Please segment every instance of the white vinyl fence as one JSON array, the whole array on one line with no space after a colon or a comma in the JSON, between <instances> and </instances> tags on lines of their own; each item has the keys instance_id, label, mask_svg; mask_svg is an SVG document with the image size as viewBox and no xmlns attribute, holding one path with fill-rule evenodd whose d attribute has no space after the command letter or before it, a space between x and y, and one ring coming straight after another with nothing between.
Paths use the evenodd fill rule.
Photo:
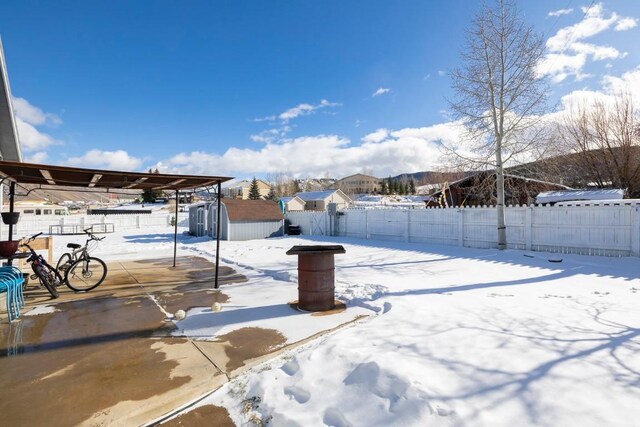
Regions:
<instances>
[{"instance_id":1,"label":"white vinyl fence","mask_svg":"<svg viewBox=\"0 0 640 427\"><path fill-rule=\"evenodd\" d=\"M331 217L325 212L296 211L287 213L287 217L293 225L301 226L302 235L333 235L378 240L436 243L477 248L497 248L496 213L495 207L479 207L481 208L415 209L390 208L372 209L354 208L341 211L338 216ZM569 207L541 206L531 207L506 207L507 242L509 248L540 251L609 256L640 256L640 206L587 206Z\"/></svg>"},{"instance_id":2,"label":"white vinyl fence","mask_svg":"<svg viewBox=\"0 0 640 427\"><path fill-rule=\"evenodd\" d=\"M48 234L51 225L77 225L84 229L95 224L113 224L113 227L116 232L126 230L141 229L149 227L170 227L175 213L153 213L151 214L129 214L107 215L83 215L51 216L21 215L17 225L14 228L14 238L20 238L29 235L41 232ZM178 216L178 226L188 226L188 213L181 212ZM1 233L2 239L6 239L8 235L8 225L2 225Z\"/></svg>"}]
</instances>

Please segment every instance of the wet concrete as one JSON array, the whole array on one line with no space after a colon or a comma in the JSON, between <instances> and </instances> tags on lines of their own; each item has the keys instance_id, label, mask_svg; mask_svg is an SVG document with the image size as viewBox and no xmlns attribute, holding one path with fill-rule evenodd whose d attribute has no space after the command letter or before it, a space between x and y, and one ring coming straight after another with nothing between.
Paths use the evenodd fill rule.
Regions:
<instances>
[{"instance_id":1,"label":"wet concrete","mask_svg":"<svg viewBox=\"0 0 640 427\"><path fill-rule=\"evenodd\" d=\"M0 425L141 425L163 417L203 395L222 386L225 382L259 362L287 348L286 338L277 330L254 327L239 328L219 337L214 341L198 341L170 336L175 324L166 320L166 314L195 307L210 307L214 303L233 303L224 288L248 280L229 267L220 268L221 290L213 289L214 267L206 259L197 257L178 258L177 268L171 267L171 258L140 261L110 262L108 276L102 285L87 293L75 293L64 287L60 288L60 298L52 301L45 290L32 287L27 290L25 312L47 304L56 311L23 317L14 323L0 323ZM224 409L206 406L177 418L174 425L233 425ZM327 315L345 309L341 305L332 311L316 314Z\"/></svg>"},{"instance_id":2,"label":"wet concrete","mask_svg":"<svg viewBox=\"0 0 640 427\"><path fill-rule=\"evenodd\" d=\"M278 330L253 327L245 327L233 331L224 335L218 337L217 342L221 343L225 346L225 350L228 360L226 364L225 369L228 373L244 365L245 361L267 354L281 347L286 344L286 339Z\"/></svg>"},{"instance_id":3,"label":"wet concrete","mask_svg":"<svg viewBox=\"0 0 640 427\"><path fill-rule=\"evenodd\" d=\"M204 273L214 271L205 259L191 257L181 260L180 274L175 270L165 273L168 268L163 262L143 262L111 263L107 280L95 290L87 293L76 293L60 287L60 298L52 301L44 290L34 287L26 289L26 312L43 303L52 306L55 311L23 317L17 322L0 324L0 412L4 425L110 425L114 423L129 425L141 424L158 417L224 383L226 378L188 339L169 337L174 326L148 294L153 294L166 311L170 311L187 306L199 306L228 301L228 296L218 290L206 289L213 276ZM190 261L200 270L196 273L187 274ZM177 291L178 287L192 284L194 291ZM185 277L199 277L200 283L190 283ZM233 270L227 269L226 277L238 276ZM144 278L144 286L136 277Z\"/></svg>"},{"instance_id":4,"label":"wet concrete","mask_svg":"<svg viewBox=\"0 0 640 427\"><path fill-rule=\"evenodd\" d=\"M161 424L162 426L169 427L177 427L181 426L196 427L234 427L235 425L229 416L228 411L224 408L212 405L204 405Z\"/></svg>"}]
</instances>

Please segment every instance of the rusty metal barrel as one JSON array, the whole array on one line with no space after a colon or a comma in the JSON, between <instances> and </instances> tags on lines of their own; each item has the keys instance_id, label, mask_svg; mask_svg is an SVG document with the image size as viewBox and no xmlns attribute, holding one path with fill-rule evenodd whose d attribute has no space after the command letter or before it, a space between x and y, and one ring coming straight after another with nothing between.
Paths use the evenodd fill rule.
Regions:
<instances>
[{"instance_id":1,"label":"rusty metal barrel","mask_svg":"<svg viewBox=\"0 0 640 427\"><path fill-rule=\"evenodd\" d=\"M285 253L288 255L298 255L298 306L301 310L310 311L327 311L335 308L335 273L334 254L342 254L346 252L343 246L339 245L300 245L293 247Z\"/></svg>"}]
</instances>

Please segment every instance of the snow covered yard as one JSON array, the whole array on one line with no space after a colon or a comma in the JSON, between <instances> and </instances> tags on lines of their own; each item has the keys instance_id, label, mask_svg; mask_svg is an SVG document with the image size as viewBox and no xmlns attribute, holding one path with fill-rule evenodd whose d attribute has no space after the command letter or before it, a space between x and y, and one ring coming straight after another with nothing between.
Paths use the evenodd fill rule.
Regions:
<instances>
[{"instance_id":1,"label":"snow covered yard","mask_svg":"<svg viewBox=\"0 0 640 427\"><path fill-rule=\"evenodd\" d=\"M640 263L634 258L615 259L564 255L562 263L549 263L543 253L530 258L520 251L474 250L432 245L398 244L342 239L281 239L247 242L224 242L221 254L226 262L283 280L296 281L296 259L282 255L293 244L330 242L344 244L348 253L336 257L337 294L350 305L370 308L379 314L375 318L322 339L270 363L225 387L210 400L228 407L237 422L245 421L252 411L247 411L246 399L259 397L261 402L255 411L275 425L334 425L634 425L640 415L640 311ZM196 245L206 252L210 242Z\"/></svg>"},{"instance_id":2,"label":"snow covered yard","mask_svg":"<svg viewBox=\"0 0 640 427\"><path fill-rule=\"evenodd\" d=\"M299 347L242 375L199 403L225 406L237 424L269 421L273 426L472 425L593 425L636 426L640 415L640 265L638 258L608 258L565 255L562 263L550 263L545 254L516 251L477 250L444 246L365 241L356 239L291 237L243 242L221 242L221 260L261 285L272 283L273 299L286 299L297 281L296 258L284 254L295 244L344 244L347 254L335 256L337 298L374 316ZM145 236L110 235L95 255L122 259L170 249L173 240L166 228ZM214 255L215 241L180 236L179 254ZM79 239L56 238L56 245ZM233 287L223 289L234 299Z\"/></svg>"}]
</instances>

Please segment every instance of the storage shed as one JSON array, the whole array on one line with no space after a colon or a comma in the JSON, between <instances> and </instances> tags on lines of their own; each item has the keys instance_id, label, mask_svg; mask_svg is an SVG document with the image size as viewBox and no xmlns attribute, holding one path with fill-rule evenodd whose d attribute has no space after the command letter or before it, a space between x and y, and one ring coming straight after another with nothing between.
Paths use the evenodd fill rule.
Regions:
<instances>
[{"instance_id":1,"label":"storage shed","mask_svg":"<svg viewBox=\"0 0 640 427\"><path fill-rule=\"evenodd\" d=\"M296 211L301 211L305 209L305 201L300 198L296 196L291 197L281 197L279 203L283 212Z\"/></svg>"},{"instance_id":2,"label":"storage shed","mask_svg":"<svg viewBox=\"0 0 640 427\"><path fill-rule=\"evenodd\" d=\"M221 200L221 216L220 239L226 240L240 241L280 236L284 235L284 217L278 203L268 200L254 200L226 199ZM190 234L197 236L208 235L212 237L216 236L216 229L217 206L216 202L205 203L190 206L189 225Z\"/></svg>"}]
</instances>

